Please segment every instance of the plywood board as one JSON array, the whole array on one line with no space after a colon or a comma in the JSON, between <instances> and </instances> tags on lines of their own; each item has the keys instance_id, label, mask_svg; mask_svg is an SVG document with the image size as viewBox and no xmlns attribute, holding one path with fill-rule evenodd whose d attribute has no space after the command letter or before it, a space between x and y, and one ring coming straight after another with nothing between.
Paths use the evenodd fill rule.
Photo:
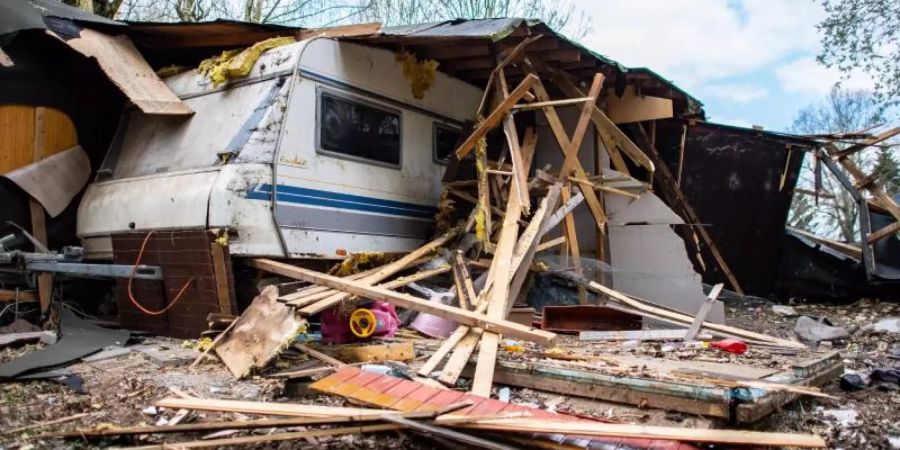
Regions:
<instances>
[{"instance_id":1,"label":"plywood board","mask_svg":"<svg viewBox=\"0 0 900 450\"><path fill-rule=\"evenodd\" d=\"M269 286L254 299L252 303L236 321L232 329L215 349L216 354L220 357L234 376L241 378L248 375L252 370L264 367L276 356L305 321L297 316L293 308L277 301L278 291L277 286Z\"/></svg>"},{"instance_id":2,"label":"plywood board","mask_svg":"<svg viewBox=\"0 0 900 450\"><path fill-rule=\"evenodd\" d=\"M175 95L156 73L141 55L127 36L112 36L86 28L81 30L79 37L65 41L71 47L86 56L96 58L101 68L115 85L143 112L147 114L178 115L190 115L195 113Z\"/></svg>"},{"instance_id":3,"label":"plywood board","mask_svg":"<svg viewBox=\"0 0 900 450\"><path fill-rule=\"evenodd\" d=\"M1 105L0 110L0 136L4 136L0 143L0 175L23 167L34 162L35 158L36 108L32 106L22 105ZM69 117L63 112L50 108L42 108L41 135L42 148L37 159L45 158L72 147L78 143L75 126Z\"/></svg>"}]
</instances>

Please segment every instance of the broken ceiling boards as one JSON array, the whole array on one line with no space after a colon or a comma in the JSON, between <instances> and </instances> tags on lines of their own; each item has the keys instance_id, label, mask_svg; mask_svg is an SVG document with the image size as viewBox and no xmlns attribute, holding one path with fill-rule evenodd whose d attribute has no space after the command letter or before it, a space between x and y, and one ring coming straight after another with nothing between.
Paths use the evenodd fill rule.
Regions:
<instances>
[{"instance_id":1,"label":"broken ceiling boards","mask_svg":"<svg viewBox=\"0 0 900 450\"><path fill-rule=\"evenodd\" d=\"M84 27L77 37L64 41L71 47L86 56L95 58L104 72L123 93L143 112L147 114L180 115L190 115L194 112L178 98L160 78L141 55L127 36L112 36Z\"/></svg>"}]
</instances>

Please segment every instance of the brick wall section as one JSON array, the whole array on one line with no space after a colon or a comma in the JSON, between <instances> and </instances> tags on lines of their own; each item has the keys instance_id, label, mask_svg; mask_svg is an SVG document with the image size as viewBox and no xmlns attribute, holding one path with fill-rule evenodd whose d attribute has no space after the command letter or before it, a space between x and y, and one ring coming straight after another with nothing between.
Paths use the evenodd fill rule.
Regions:
<instances>
[{"instance_id":1,"label":"brick wall section","mask_svg":"<svg viewBox=\"0 0 900 450\"><path fill-rule=\"evenodd\" d=\"M163 280L133 280L132 291L139 303L149 310L160 310L174 300L185 283L193 276L193 282L175 306L163 315L147 316L133 305L127 295L127 279L118 279L116 285L116 296L121 324L125 328L181 338L197 338L207 327L206 317L208 313L220 313L213 262L210 246L215 236L206 230L184 230L180 231L161 231L154 233L148 242L141 260L141 264L162 266ZM139 232L112 236L114 261L119 264L134 264L147 233ZM225 247L226 271L229 283L229 295L232 311L237 311L230 257Z\"/></svg>"}]
</instances>

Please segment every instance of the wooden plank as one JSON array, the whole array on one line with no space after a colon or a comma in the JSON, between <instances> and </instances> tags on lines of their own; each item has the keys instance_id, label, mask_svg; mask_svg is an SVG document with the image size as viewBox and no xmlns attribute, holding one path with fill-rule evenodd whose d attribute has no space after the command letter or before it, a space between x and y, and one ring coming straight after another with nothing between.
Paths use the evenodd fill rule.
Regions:
<instances>
[{"instance_id":1,"label":"wooden plank","mask_svg":"<svg viewBox=\"0 0 900 450\"><path fill-rule=\"evenodd\" d=\"M581 97L577 98L555 100L540 102L542 101L515 105L513 109L521 111L525 111L545 108L546 107L561 107L578 105L587 102L592 102L597 99L590 97Z\"/></svg>"},{"instance_id":2,"label":"wooden plank","mask_svg":"<svg viewBox=\"0 0 900 450\"><path fill-rule=\"evenodd\" d=\"M517 447L513 447L501 444L482 438L446 429L446 428L427 424L394 415L390 415L383 417L386 421L407 427L413 430L417 430L425 433L431 435L465 444L469 448L481 448L495 450L513 450Z\"/></svg>"},{"instance_id":3,"label":"wooden plank","mask_svg":"<svg viewBox=\"0 0 900 450\"><path fill-rule=\"evenodd\" d=\"M156 406L177 409L182 408L191 410L229 412L297 417L351 417L355 418L374 417L380 417L384 414L398 414L394 411L365 408L339 407L319 405L308 405L292 403L282 403L198 398L190 397L188 398L165 398L156 402Z\"/></svg>"},{"instance_id":4,"label":"wooden plank","mask_svg":"<svg viewBox=\"0 0 900 450\"><path fill-rule=\"evenodd\" d=\"M466 139L455 151L458 160L464 159L474 147L476 141L487 134L492 129L499 125L502 119L531 88L538 80L537 76L530 75L525 77L503 102L500 103L491 113Z\"/></svg>"},{"instance_id":5,"label":"wooden plank","mask_svg":"<svg viewBox=\"0 0 900 450\"><path fill-rule=\"evenodd\" d=\"M367 285L359 281L348 280L309 270L283 263L266 259L255 259L248 262L250 266L288 277L328 286L351 294L373 299L383 300L403 308L412 309L445 318L463 324L481 328L550 346L556 339L556 334L541 331L503 320L492 319L472 311L466 311L462 309L433 302L406 294L398 293L382 288Z\"/></svg>"},{"instance_id":6,"label":"wooden plank","mask_svg":"<svg viewBox=\"0 0 900 450\"><path fill-rule=\"evenodd\" d=\"M443 360L469 332L470 328L466 326L460 326L450 335L421 367L417 373L421 376L426 377L431 375L431 374Z\"/></svg>"},{"instance_id":7,"label":"wooden plank","mask_svg":"<svg viewBox=\"0 0 900 450\"><path fill-rule=\"evenodd\" d=\"M543 112L559 145L561 151L568 149L571 151L572 147L561 121L553 108L544 108ZM606 217L596 193L591 189L582 189L582 193L589 208L597 223L598 228L602 230L606 221ZM569 154L564 154L565 160L570 166L565 170L574 170L575 176L579 178L587 179L588 177L576 155L573 159L569 159ZM534 87L535 94L539 100L544 101L550 100L549 95L539 81Z\"/></svg>"},{"instance_id":8,"label":"wooden plank","mask_svg":"<svg viewBox=\"0 0 900 450\"><path fill-rule=\"evenodd\" d=\"M853 257L860 260L862 259L862 249L858 246L842 242L832 240L824 238L800 229L792 227L785 227L790 231L814 242Z\"/></svg>"},{"instance_id":9,"label":"wooden plank","mask_svg":"<svg viewBox=\"0 0 900 450\"><path fill-rule=\"evenodd\" d=\"M651 173L655 171L655 165L653 161L612 122L599 108L595 107L590 115L596 129L601 135L605 144L609 143L617 147L624 153L636 164L643 167ZM567 97L582 97L586 96L578 86L573 76L563 71L554 69L539 60L532 59L531 63L540 71L553 73L551 80Z\"/></svg>"},{"instance_id":10,"label":"wooden plank","mask_svg":"<svg viewBox=\"0 0 900 450\"><path fill-rule=\"evenodd\" d=\"M354 426L290 432L229 438L203 440L183 442L172 442L159 445L154 445L142 447L131 447L135 450L157 450L203 448L221 448L281 441L296 441L302 439L319 437L336 436L347 434L359 434L399 430L407 428L403 425L395 424L379 424L375 425Z\"/></svg>"},{"instance_id":11,"label":"wooden plank","mask_svg":"<svg viewBox=\"0 0 900 450\"><path fill-rule=\"evenodd\" d=\"M48 155L48 143L47 108L37 106L34 110L34 117L33 162L39 161ZM29 206L31 222L31 235L44 246L48 246L48 240L46 226L46 214L43 206L33 198L29 198ZM53 277L51 273L39 273L37 277L40 306L42 314L47 313L52 301L52 291Z\"/></svg>"},{"instance_id":12,"label":"wooden plank","mask_svg":"<svg viewBox=\"0 0 900 450\"><path fill-rule=\"evenodd\" d=\"M826 441L817 435L793 433L777 433L737 430L727 430L653 426L580 421L562 421L546 419L516 418L514 419L493 419L489 421L454 425L462 428L519 433L540 433L632 438L676 440L688 442L786 447L826 448Z\"/></svg>"},{"instance_id":13,"label":"wooden plank","mask_svg":"<svg viewBox=\"0 0 900 450\"><path fill-rule=\"evenodd\" d=\"M613 93L607 95L606 99L607 105L607 115L613 123L618 124L635 122L654 121L660 119L667 119L673 117L673 103L672 99L639 94L634 85L627 85L621 96Z\"/></svg>"},{"instance_id":14,"label":"wooden plank","mask_svg":"<svg viewBox=\"0 0 900 450\"><path fill-rule=\"evenodd\" d=\"M303 353L313 358L323 362L327 364L338 368L346 366L346 363L340 360L334 358L326 354L321 352L302 344L294 344L293 347Z\"/></svg>"},{"instance_id":15,"label":"wooden plank","mask_svg":"<svg viewBox=\"0 0 900 450\"><path fill-rule=\"evenodd\" d=\"M871 244L881 239L894 234L900 231L900 220L897 221L874 232L869 235L867 239L867 244Z\"/></svg>"},{"instance_id":16,"label":"wooden plank","mask_svg":"<svg viewBox=\"0 0 900 450\"><path fill-rule=\"evenodd\" d=\"M27 290L22 290L0 289L0 302L12 302L16 301L23 302L31 302L39 300L38 294L33 291Z\"/></svg>"},{"instance_id":17,"label":"wooden plank","mask_svg":"<svg viewBox=\"0 0 900 450\"><path fill-rule=\"evenodd\" d=\"M223 247L214 241L210 244L214 270L218 303L220 313L229 315L233 314L229 282L228 284L227 267L225 257L225 253Z\"/></svg>"},{"instance_id":18,"label":"wooden plank","mask_svg":"<svg viewBox=\"0 0 900 450\"><path fill-rule=\"evenodd\" d=\"M562 244L564 244L567 242L565 236L561 236L542 243L537 246L536 252L541 252Z\"/></svg>"},{"instance_id":19,"label":"wooden plank","mask_svg":"<svg viewBox=\"0 0 900 450\"><path fill-rule=\"evenodd\" d=\"M372 285L381 281L401 271L417 260L431 253L454 237L459 233L459 228L454 228L419 248L407 254L398 260L379 268L371 274L359 280L362 283ZM350 296L345 293L339 292L333 295L313 304L306 306L300 310L301 315L306 316L317 314L338 304Z\"/></svg>"},{"instance_id":20,"label":"wooden plank","mask_svg":"<svg viewBox=\"0 0 900 450\"><path fill-rule=\"evenodd\" d=\"M356 422L376 422L385 420L382 416L359 417L338 417L312 418L298 417L279 419L233 420L188 423L174 425L118 427L102 426L91 429L82 429L71 431L50 433L43 435L44 437L67 438L86 438L91 439L112 436L123 436L149 434L163 434L197 432L207 432L232 429L247 430L266 428L273 428L326 425ZM432 413L411 412L400 415L408 419L427 419L432 418L436 415Z\"/></svg>"},{"instance_id":21,"label":"wooden plank","mask_svg":"<svg viewBox=\"0 0 900 450\"><path fill-rule=\"evenodd\" d=\"M467 364L479 341L483 334L482 330L478 328L468 330L468 332L455 348L453 353L446 363L437 380L451 387L455 385L463 370Z\"/></svg>"},{"instance_id":22,"label":"wooden plank","mask_svg":"<svg viewBox=\"0 0 900 450\"><path fill-rule=\"evenodd\" d=\"M692 323L684 337L684 341L691 341L695 339L699 332L701 326L706 319L706 317L711 309L724 286L721 282L713 286L706 299L699 309Z\"/></svg>"},{"instance_id":23,"label":"wooden plank","mask_svg":"<svg viewBox=\"0 0 900 450\"><path fill-rule=\"evenodd\" d=\"M631 340L646 341L675 341L683 339L687 330L683 329L663 330L634 330L612 331L581 331L579 335L579 341L627 341ZM704 335L702 334L695 337L706 339L711 338L711 335Z\"/></svg>"},{"instance_id":24,"label":"wooden plank","mask_svg":"<svg viewBox=\"0 0 900 450\"><path fill-rule=\"evenodd\" d=\"M456 285L461 306L463 306L463 299L467 300L464 309L471 309L477 296L471 277L469 270L464 261L460 250L453 253L453 268L455 276Z\"/></svg>"},{"instance_id":25,"label":"wooden plank","mask_svg":"<svg viewBox=\"0 0 900 450\"><path fill-rule=\"evenodd\" d=\"M844 150L837 150L830 152L830 157L836 161L847 158L849 156L865 149L871 146L876 145L897 135L900 134L900 127L895 127L884 132L872 138L868 139L861 143L852 145Z\"/></svg>"},{"instance_id":26,"label":"wooden plank","mask_svg":"<svg viewBox=\"0 0 900 450\"><path fill-rule=\"evenodd\" d=\"M576 281L574 277L566 277L584 285L588 288L596 292L610 297L633 309L636 313L647 312L663 318L669 319L675 322L687 325L693 322L693 316L653 306L647 303L595 282L587 280ZM729 335L773 344L790 348L806 349L807 346L799 342L787 340L730 326L708 322L703 322L701 328L713 333L721 332Z\"/></svg>"},{"instance_id":27,"label":"wooden plank","mask_svg":"<svg viewBox=\"0 0 900 450\"><path fill-rule=\"evenodd\" d=\"M376 344L358 345L350 344L323 348L324 351L334 354L339 360L349 363L396 361L408 361L415 358L415 349L412 341L404 342L389 342Z\"/></svg>"},{"instance_id":28,"label":"wooden plank","mask_svg":"<svg viewBox=\"0 0 900 450\"><path fill-rule=\"evenodd\" d=\"M512 266L512 261L519 230L518 221L522 211L519 201L518 185L511 183L508 203L506 207L504 219L498 239L490 272L493 276L494 281L488 298L487 317L494 320L503 320L507 313L507 302L512 302L509 298L510 281L515 272ZM485 331L482 337L478 360L471 391L473 395L490 398L490 394L500 335L482 326Z\"/></svg>"},{"instance_id":29,"label":"wooden plank","mask_svg":"<svg viewBox=\"0 0 900 450\"><path fill-rule=\"evenodd\" d=\"M255 298L249 307L233 322L231 331L224 333L220 344L213 349L235 377L242 378L248 375L252 370L264 367L279 354L284 345L297 331L305 321L296 316L294 309L277 301L278 291L277 286L269 286Z\"/></svg>"}]
</instances>

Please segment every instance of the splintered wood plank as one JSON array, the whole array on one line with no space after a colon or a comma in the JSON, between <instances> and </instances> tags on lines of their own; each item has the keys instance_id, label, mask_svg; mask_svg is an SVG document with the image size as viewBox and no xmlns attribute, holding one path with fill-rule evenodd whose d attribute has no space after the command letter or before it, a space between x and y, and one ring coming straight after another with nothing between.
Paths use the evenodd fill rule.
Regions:
<instances>
[{"instance_id":1,"label":"splintered wood plank","mask_svg":"<svg viewBox=\"0 0 900 450\"><path fill-rule=\"evenodd\" d=\"M259 269L285 276L328 286L345 291L351 294L378 300L382 300L403 308L412 309L452 320L465 325L477 327L545 345L550 345L554 343L556 338L555 334L532 328L505 320L488 317L475 311L468 311L455 307L429 301L418 297L364 284L360 282L348 280L309 270L267 259L253 259L248 264Z\"/></svg>"},{"instance_id":2,"label":"splintered wood plank","mask_svg":"<svg viewBox=\"0 0 900 450\"><path fill-rule=\"evenodd\" d=\"M507 302L513 302L508 298L511 279L513 275L512 261L519 230L518 221L522 212L516 183L511 183L508 203L506 209L506 213L498 239L490 272L494 274L494 281L488 301L487 316L495 320L501 320L507 315ZM493 332L483 333L475 374L473 378L472 394L489 398L491 389L500 335Z\"/></svg>"},{"instance_id":3,"label":"splintered wood plank","mask_svg":"<svg viewBox=\"0 0 900 450\"><path fill-rule=\"evenodd\" d=\"M706 301L702 304L692 323L684 337L684 341L689 341L694 340L699 332L700 328L724 286L721 282L718 284L714 285L707 297Z\"/></svg>"},{"instance_id":4,"label":"splintered wood plank","mask_svg":"<svg viewBox=\"0 0 900 450\"><path fill-rule=\"evenodd\" d=\"M451 387L455 385L464 368L468 363L470 358L476 347L478 342L482 335L482 330L477 329L470 329L467 334L459 343L445 365L438 379L441 382Z\"/></svg>"},{"instance_id":5,"label":"splintered wood plank","mask_svg":"<svg viewBox=\"0 0 900 450\"><path fill-rule=\"evenodd\" d=\"M464 159L474 147L476 141L498 126L503 118L515 105L531 88L538 79L535 75L527 75L520 83L491 113L466 139L455 151L458 160Z\"/></svg>"},{"instance_id":6,"label":"splintered wood plank","mask_svg":"<svg viewBox=\"0 0 900 450\"><path fill-rule=\"evenodd\" d=\"M306 321L297 316L293 308L277 301L278 289L274 286L269 286L258 295L244 313L236 319L232 328L214 350L235 377L242 378L248 375L254 369L262 369L273 359Z\"/></svg>"},{"instance_id":7,"label":"splintered wood plank","mask_svg":"<svg viewBox=\"0 0 900 450\"><path fill-rule=\"evenodd\" d=\"M225 253L223 247L214 241L210 245L215 276L217 297L220 313L229 315L233 314L231 302L230 288L228 283L227 268Z\"/></svg>"},{"instance_id":8,"label":"splintered wood plank","mask_svg":"<svg viewBox=\"0 0 900 450\"><path fill-rule=\"evenodd\" d=\"M370 275L358 280L363 284L370 286L380 282L401 271L419 259L430 254L454 237L460 232L459 228L455 228L413 251L398 260L379 268ZM338 292L333 295L313 304L306 306L300 310L301 315L306 316L320 313L338 304L350 296L345 292Z\"/></svg>"}]
</instances>

